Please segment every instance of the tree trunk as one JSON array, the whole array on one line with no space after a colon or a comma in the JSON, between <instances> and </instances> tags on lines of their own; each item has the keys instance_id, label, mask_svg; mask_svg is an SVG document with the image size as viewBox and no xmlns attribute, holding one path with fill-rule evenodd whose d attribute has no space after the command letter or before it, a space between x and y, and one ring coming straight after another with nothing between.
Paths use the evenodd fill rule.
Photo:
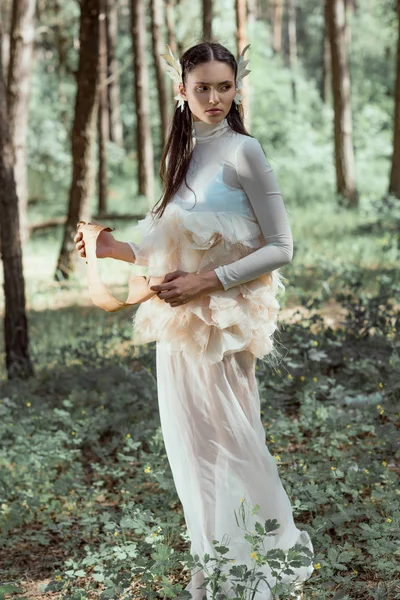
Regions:
<instances>
[{"instance_id":1,"label":"tree trunk","mask_svg":"<svg viewBox=\"0 0 400 600\"><path fill-rule=\"evenodd\" d=\"M1 54L0 59L3 65L3 72L4 74L8 73L9 58L10 46L10 37L9 33L11 28L10 22L11 20L12 4L11 0L2 0L0 12L0 19L3 24L3 30L2 43L0 49Z\"/></svg>"},{"instance_id":2,"label":"tree trunk","mask_svg":"<svg viewBox=\"0 0 400 600\"><path fill-rule=\"evenodd\" d=\"M395 100L394 130L393 143L393 150L391 171L389 187L389 193L394 195L400 199L400 0L397 0L398 24L397 64Z\"/></svg>"},{"instance_id":3,"label":"tree trunk","mask_svg":"<svg viewBox=\"0 0 400 600\"><path fill-rule=\"evenodd\" d=\"M162 147L166 144L168 135L169 107L167 85L164 68L161 63L162 60L160 54L164 53L165 49L162 38L163 12L163 8L161 0L150 0L151 16L152 47L158 92L159 109L161 126L161 131Z\"/></svg>"},{"instance_id":4,"label":"tree trunk","mask_svg":"<svg viewBox=\"0 0 400 600\"><path fill-rule=\"evenodd\" d=\"M258 17L258 11L259 7L256 0L247 0L247 21L249 25L250 26L254 24Z\"/></svg>"},{"instance_id":5,"label":"tree trunk","mask_svg":"<svg viewBox=\"0 0 400 600\"><path fill-rule=\"evenodd\" d=\"M237 61L243 48L248 44L247 39L246 27L247 17L247 11L246 0L235 0L236 24L236 45ZM243 88L239 91L244 97L242 104L244 112L244 123L246 128L250 133L251 123L250 88L248 78L245 77L242 82Z\"/></svg>"},{"instance_id":6,"label":"tree trunk","mask_svg":"<svg viewBox=\"0 0 400 600\"><path fill-rule=\"evenodd\" d=\"M14 175L14 156L8 124L9 120L7 112L6 89L0 52L0 242L1 258L3 262L5 307L4 325L6 366L9 380L17 377L26 379L34 374L29 355L28 330L26 312L25 287L23 273L22 254L19 229L19 221L18 200ZM0 49L2 44L2 27L0 21Z\"/></svg>"},{"instance_id":7,"label":"tree trunk","mask_svg":"<svg viewBox=\"0 0 400 600\"><path fill-rule=\"evenodd\" d=\"M202 8L203 30L203 41L210 41L212 38L212 22L213 4L213 0L202 0Z\"/></svg>"},{"instance_id":8,"label":"tree trunk","mask_svg":"<svg viewBox=\"0 0 400 600\"><path fill-rule=\"evenodd\" d=\"M80 48L74 121L72 131L72 156L73 168L72 179L69 196L69 205L67 221L65 226L64 235L55 275L56 280L67 279L74 268L77 255L73 238L76 231L76 226L79 220L87 220L89 212L89 207L91 188L91 179L90 163L96 111L96 102L99 65L99 0L82 0L81 5L80 32Z\"/></svg>"},{"instance_id":9,"label":"tree trunk","mask_svg":"<svg viewBox=\"0 0 400 600\"><path fill-rule=\"evenodd\" d=\"M324 21L323 44L323 62L322 77L320 91L321 98L324 103L328 103L331 97L332 83L331 56L329 25L329 18L327 8L328 0L325 0L324 11Z\"/></svg>"},{"instance_id":10,"label":"tree trunk","mask_svg":"<svg viewBox=\"0 0 400 600\"><path fill-rule=\"evenodd\" d=\"M183 15L184 7L181 3L181 0L175 0L175 4L176 10L180 11L178 14L178 20L179 22L179 18L183 19ZM181 39L177 39L177 53L180 57L183 53L183 40Z\"/></svg>"},{"instance_id":11,"label":"tree trunk","mask_svg":"<svg viewBox=\"0 0 400 600\"><path fill-rule=\"evenodd\" d=\"M109 121L109 139L120 147L123 148L123 129L120 114L120 94L119 85L118 64L116 56L116 47L118 31L118 0L106 0L107 59L108 63L108 99Z\"/></svg>"},{"instance_id":12,"label":"tree trunk","mask_svg":"<svg viewBox=\"0 0 400 600\"><path fill-rule=\"evenodd\" d=\"M23 246L28 239L27 212L28 193L27 186L26 147L30 89L30 76L35 29L34 28L36 0L13 0L11 24L9 65L8 70L7 99L8 121L15 159L14 168L18 199L21 241Z\"/></svg>"},{"instance_id":13,"label":"tree trunk","mask_svg":"<svg viewBox=\"0 0 400 600\"><path fill-rule=\"evenodd\" d=\"M296 86L297 49L296 20L296 0L286 0L287 15L288 41L287 58L286 56L287 65L291 72L291 82L293 103L297 101Z\"/></svg>"},{"instance_id":14,"label":"tree trunk","mask_svg":"<svg viewBox=\"0 0 400 600\"><path fill-rule=\"evenodd\" d=\"M283 0L273 0L272 9L272 27L273 33L272 46L274 54L280 53L282 48L282 33L283 11Z\"/></svg>"},{"instance_id":15,"label":"tree trunk","mask_svg":"<svg viewBox=\"0 0 400 600\"><path fill-rule=\"evenodd\" d=\"M108 96L107 81L107 41L106 18L106 0L99 0L100 11L99 22L99 66L98 89L98 192L98 214L102 215L107 213L107 183L108 179L107 174L107 145L110 137Z\"/></svg>"},{"instance_id":16,"label":"tree trunk","mask_svg":"<svg viewBox=\"0 0 400 600\"><path fill-rule=\"evenodd\" d=\"M154 201L154 173L152 140L151 136L150 113L149 91L146 56L146 40L145 5L144 0L131 0L132 33L134 61L134 78L136 117L136 146L138 170L138 193L146 197L150 208L152 208Z\"/></svg>"},{"instance_id":17,"label":"tree trunk","mask_svg":"<svg viewBox=\"0 0 400 600\"><path fill-rule=\"evenodd\" d=\"M169 45L175 57L177 50L177 46L175 34L175 21L174 4L174 0L165 0L165 13L167 32L168 45Z\"/></svg>"},{"instance_id":18,"label":"tree trunk","mask_svg":"<svg viewBox=\"0 0 400 600\"><path fill-rule=\"evenodd\" d=\"M337 192L347 200L351 206L358 206L358 196L355 183L355 166L352 133L351 89L348 65L344 0L327 0L327 12L332 62L332 89L334 108L334 128Z\"/></svg>"}]
</instances>

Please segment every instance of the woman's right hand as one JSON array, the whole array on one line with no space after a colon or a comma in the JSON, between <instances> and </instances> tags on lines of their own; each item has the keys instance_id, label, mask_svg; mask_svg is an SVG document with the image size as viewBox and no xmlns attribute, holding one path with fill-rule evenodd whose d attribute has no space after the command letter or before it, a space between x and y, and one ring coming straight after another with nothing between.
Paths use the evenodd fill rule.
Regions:
<instances>
[{"instance_id":1,"label":"woman's right hand","mask_svg":"<svg viewBox=\"0 0 400 600\"><path fill-rule=\"evenodd\" d=\"M109 232L104 230L100 232L97 238L96 245L96 254L97 258L105 258L112 257L112 249L116 241L112 234ZM74 238L75 246L81 257L86 258L85 244L82 232L78 232Z\"/></svg>"}]
</instances>

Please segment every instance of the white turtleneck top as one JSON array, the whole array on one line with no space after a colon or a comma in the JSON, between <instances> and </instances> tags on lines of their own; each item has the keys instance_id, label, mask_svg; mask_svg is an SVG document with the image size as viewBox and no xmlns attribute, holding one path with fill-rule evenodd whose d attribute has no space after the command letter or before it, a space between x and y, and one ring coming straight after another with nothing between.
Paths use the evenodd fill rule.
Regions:
<instances>
[{"instance_id":1,"label":"white turtleneck top","mask_svg":"<svg viewBox=\"0 0 400 600\"><path fill-rule=\"evenodd\" d=\"M254 219L259 225L265 240L265 245L248 255L228 264L220 266L214 269L225 290L239 284L248 282L287 264L293 259L293 241L290 226L280 190L271 167L258 140L231 130L226 118L218 123L211 124L200 121L193 121L194 148L186 179L189 188L184 181L172 200L186 210L231 211Z\"/></svg>"}]
</instances>

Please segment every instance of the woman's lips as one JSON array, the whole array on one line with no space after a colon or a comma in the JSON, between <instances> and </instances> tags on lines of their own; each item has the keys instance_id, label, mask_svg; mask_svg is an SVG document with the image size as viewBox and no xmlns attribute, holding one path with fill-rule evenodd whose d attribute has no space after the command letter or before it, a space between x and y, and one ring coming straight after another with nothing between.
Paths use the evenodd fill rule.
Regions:
<instances>
[{"instance_id":1,"label":"woman's lips","mask_svg":"<svg viewBox=\"0 0 400 600\"><path fill-rule=\"evenodd\" d=\"M205 112L214 113L221 112L221 110L219 109L210 109Z\"/></svg>"}]
</instances>

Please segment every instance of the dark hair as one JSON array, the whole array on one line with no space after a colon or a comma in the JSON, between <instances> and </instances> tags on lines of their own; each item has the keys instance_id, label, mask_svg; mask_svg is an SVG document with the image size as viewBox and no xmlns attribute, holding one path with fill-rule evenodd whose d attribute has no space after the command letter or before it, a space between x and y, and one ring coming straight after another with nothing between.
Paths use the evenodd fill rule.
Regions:
<instances>
[{"instance_id":1,"label":"dark hair","mask_svg":"<svg viewBox=\"0 0 400 600\"><path fill-rule=\"evenodd\" d=\"M193 150L192 127L192 116L187 102L185 102L183 112L179 106L177 101L172 119L169 125L168 136L161 158L159 173L163 183L163 193L153 209L152 214L161 218L166 207L178 190L183 180L187 183L186 178ZM188 73L198 65L213 60L223 62L231 66L236 80L237 74L237 62L233 54L225 47L217 42L202 42L187 49L179 59L182 70L182 81L185 86ZM230 128L239 133L252 137L245 129L243 121L243 108L241 104L237 105L233 100L231 108L226 117ZM168 165L173 166L168 169Z\"/></svg>"}]
</instances>

